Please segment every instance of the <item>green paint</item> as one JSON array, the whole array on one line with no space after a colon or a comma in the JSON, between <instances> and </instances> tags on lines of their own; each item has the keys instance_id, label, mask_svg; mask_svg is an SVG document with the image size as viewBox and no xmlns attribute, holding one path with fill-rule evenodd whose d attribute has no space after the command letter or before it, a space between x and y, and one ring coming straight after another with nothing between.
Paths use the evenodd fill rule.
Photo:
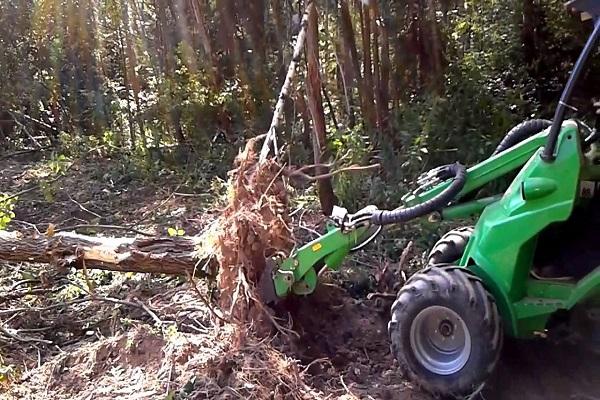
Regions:
<instances>
[{"instance_id":1,"label":"green paint","mask_svg":"<svg viewBox=\"0 0 600 400\"><path fill-rule=\"evenodd\" d=\"M317 269L323 267L337 270L353 247L360 243L369 236L368 228L363 227L345 232L339 228L330 227L326 234L300 248L289 257L281 262L279 268L275 273L274 280L276 294L280 297L285 297L291 292L297 294L304 295L312 293L316 287L317 281Z\"/></svg>"},{"instance_id":2,"label":"green paint","mask_svg":"<svg viewBox=\"0 0 600 400\"><path fill-rule=\"evenodd\" d=\"M579 197L580 180L600 180L600 166L582 154L580 138L575 121L567 121L563 125L558 141L556 161L552 163L544 162L540 156L548 134L548 129L468 169L466 183L457 200L489 183L514 171L517 175L503 194L452 205L439 211L443 219L459 219L481 214L459 265L470 270L480 277L495 299L508 334L518 337L528 337L544 329L551 314L558 310L569 309L582 302L600 301L600 267L578 282L558 282L533 279L530 274L539 234L550 224L567 220L576 204L588 201ZM283 298L291 292L301 295L312 293L317 286L319 268L337 269L353 247L369 237L369 232L365 227L345 232L335 227L329 227L328 233L299 249L281 263L275 275L276 293ZM410 193L403 198L406 207L420 204L437 196L450 182L445 182L421 193Z\"/></svg>"},{"instance_id":3,"label":"green paint","mask_svg":"<svg viewBox=\"0 0 600 400\"><path fill-rule=\"evenodd\" d=\"M524 337L532 335L536 330L543 330L551 313L562 308L567 308L566 296L577 296L584 287L559 285L554 282L531 281L529 275L536 246L537 235L551 223L568 220L575 204L582 158L576 124L569 122L564 124L560 136L557 158L554 163L545 163L540 159L541 147L534 150L512 183L499 201L488 206L481 215L461 262L462 266L472 269L484 282L496 299L508 333L514 336Z\"/></svg>"},{"instance_id":4,"label":"green paint","mask_svg":"<svg viewBox=\"0 0 600 400\"><path fill-rule=\"evenodd\" d=\"M501 199L501 195L496 195L498 196L493 196L474 200L445 208L441 212L442 219L447 220L467 218L471 216L477 215L481 213L487 206Z\"/></svg>"}]
</instances>

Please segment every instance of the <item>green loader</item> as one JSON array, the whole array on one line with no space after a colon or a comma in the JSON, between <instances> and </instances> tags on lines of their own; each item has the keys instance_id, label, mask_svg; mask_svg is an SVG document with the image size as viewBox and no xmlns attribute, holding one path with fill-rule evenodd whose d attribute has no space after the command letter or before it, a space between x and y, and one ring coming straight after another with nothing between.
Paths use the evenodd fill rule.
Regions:
<instances>
[{"instance_id":1,"label":"green loader","mask_svg":"<svg viewBox=\"0 0 600 400\"><path fill-rule=\"evenodd\" d=\"M402 223L425 216L435 217L439 220L457 220L478 217L476 225L449 231L431 250L428 264L405 283L393 304L388 328L392 351L404 374L416 384L434 395L463 398L479 390L496 366L505 336L527 338L546 335L558 326L568 326L584 336L593 350L600 348L600 212L600 113L593 128L578 119L566 119L566 113L575 109L569 103L575 85L582 74L586 62L596 50L600 33L600 0L573 0L566 5L593 22L593 31L571 73L552 120L529 120L514 127L501 142L491 157L467 169L458 163L439 167L424 174L416 181L418 188L404 197L402 206L393 210L381 210L371 205L352 215L340 207L334 210L325 234L293 252L288 258L273 260L260 289L280 299L290 295L308 295L315 290L322 268L337 270L347 256L371 243L386 225ZM501 179L511 180L505 192L488 197L478 195L484 186Z\"/></svg>"}]
</instances>

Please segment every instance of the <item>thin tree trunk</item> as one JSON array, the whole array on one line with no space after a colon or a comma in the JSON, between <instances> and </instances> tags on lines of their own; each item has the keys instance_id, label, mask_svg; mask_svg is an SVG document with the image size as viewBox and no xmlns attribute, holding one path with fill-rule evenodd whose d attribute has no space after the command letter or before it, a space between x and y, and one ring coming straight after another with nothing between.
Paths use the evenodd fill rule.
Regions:
<instances>
[{"instance_id":1,"label":"thin tree trunk","mask_svg":"<svg viewBox=\"0 0 600 400\"><path fill-rule=\"evenodd\" d=\"M363 94L365 105L366 116L371 127L376 127L377 125L376 111L374 105L373 80L371 54L371 30L369 6L362 5L362 1L359 9L360 15L363 55L363 72L364 90Z\"/></svg>"},{"instance_id":2,"label":"thin tree trunk","mask_svg":"<svg viewBox=\"0 0 600 400\"><path fill-rule=\"evenodd\" d=\"M323 107L323 101L321 93L322 85L320 76L319 55L318 18L317 10L315 4L311 3L308 8L309 16L307 34L307 60L308 64L307 77L308 104L313 123L313 141L314 163L321 164L323 159L326 154L326 130L325 117ZM336 202L332 184L331 178L317 180L317 186L318 194L322 210L326 215L330 215ZM328 173L328 169L324 167L317 167L315 173L319 175Z\"/></svg>"},{"instance_id":3,"label":"thin tree trunk","mask_svg":"<svg viewBox=\"0 0 600 400\"><path fill-rule=\"evenodd\" d=\"M216 0L216 8L220 15L220 26L219 33L221 48L225 50L229 63L230 74L235 75L239 78L241 87L244 92L244 98L246 111L251 115L255 115L256 107L251 89L254 87L249 76L246 66L242 59L242 51L240 47L240 41L236 32L238 28L238 19L233 4L233 0Z\"/></svg>"},{"instance_id":4,"label":"thin tree trunk","mask_svg":"<svg viewBox=\"0 0 600 400\"><path fill-rule=\"evenodd\" d=\"M390 85L390 72L391 68L390 57L390 51L388 26L385 22L385 19L380 16L378 26L381 39L381 54L380 59L381 63L380 72L380 86L379 101L381 105L383 126L383 131L389 133L389 117ZM382 15L386 15L389 10L383 9Z\"/></svg>"},{"instance_id":5,"label":"thin tree trunk","mask_svg":"<svg viewBox=\"0 0 600 400\"><path fill-rule=\"evenodd\" d=\"M131 148L135 150L136 144L136 139L134 123L134 117L131 109L130 96L130 87L128 70L127 63L127 59L125 53L125 46L123 42L123 32L120 26L118 30L118 34L120 53L120 57L122 61L122 70L126 95L126 101L128 121L130 136L131 144Z\"/></svg>"},{"instance_id":6,"label":"thin tree trunk","mask_svg":"<svg viewBox=\"0 0 600 400\"><path fill-rule=\"evenodd\" d=\"M345 0L341 0L339 4L340 13L338 17L339 21L338 40L336 47L336 59L340 72L347 108L348 120L348 124L351 129L355 127L356 121L354 109L355 103L354 92L354 88L358 88L358 93L359 103L362 111L363 104L361 100L362 98L362 77L360 73L360 69L353 28L349 13L348 5Z\"/></svg>"},{"instance_id":7,"label":"thin tree trunk","mask_svg":"<svg viewBox=\"0 0 600 400\"><path fill-rule=\"evenodd\" d=\"M205 22L205 12L201 0L191 0L191 4L200 42L202 46L207 62L205 63L207 71L209 74L214 88L219 88L222 83L222 77L219 71L213 50L212 44L210 38L208 29Z\"/></svg>"},{"instance_id":8,"label":"thin tree trunk","mask_svg":"<svg viewBox=\"0 0 600 400\"><path fill-rule=\"evenodd\" d=\"M165 31L168 27L165 3L166 0L156 0L157 26L160 32L161 50L161 62L165 77L169 83L169 87L174 79L174 74L175 62L174 55L169 34ZM170 89L169 89L167 94L170 100L169 108L170 107L169 113L170 121L174 129L174 134L175 138L179 144L183 144L186 142L181 123L181 111L178 104L176 104Z\"/></svg>"},{"instance_id":9,"label":"thin tree trunk","mask_svg":"<svg viewBox=\"0 0 600 400\"><path fill-rule=\"evenodd\" d=\"M524 60L528 67L531 67L536 57L535 34L535 7L534 0L523 0L523 15L521 31L521 39L523 46L523 52Z\"/></svg>"},{"instance_id":10,"label":"thin tree trunk","mask_svg":"<svg viewBox=\"0 0 600 400\"><path fill-rule=\"evenodd\" d=\"M311 122L310 113L305 98L304 93L297 93L294 99L297 110L301 116L303 123L303 131L302 140L304 145L307 149L311 147Z\"/></svg>"},{"instance_id":11,"label":"thin tree trunk","mask_svg":"<svg viewBox=\"0 0 600 400\"><path fill-rule=\"evenodd\" d=\"M285 99L289 97L291 92L293 83L296 73L297 65L301 58L303 48L306 40L309 15L308 11L314 0L308 0L307 8L301 21L301 26L296 41L293 53L292 59L289 65L287 74L278 98L274 111L271 124L268 131L260 153L259 162L264 162L267 158L271 150L272 146L277 150L277 129L280 125L284 112Z\"/></svg>"},{"instance_id":12,"label":"thin tree trunk","mask_svg":"<svg viewBox=\"0 0 600 400\"><path fill-rule=\"evenodd\" d=\"M370 3L371 21L372 41L373 73L373 77L375 92L375 96L377 126L380 132L384 130L384 125L383 120L384 116L383 105L380 96L382 90L381 86L381 82L379 50L379 30L377 26L378 22L378 8L376 0Z\"/></svg>"},{"instance_id":13,"label":"thin tree trunk","mask_svg":"<svg viewBox=\"0 0 600 400\"><path fill-rule=\"evenodd\" d=\"M123 16L123 21L124 25L127 55L128 64L127 73L130 77L129 81L130 81L136 107L136 118L140 132L140 137L144 153L147 151L147 144L146 140L144 122L141 110L140 96L139 96L141 89L139 78L136 71L137 59L131 35L131 30L128 4L124 1Z\"/></svg>"},{"instance_id":14,"label":"thin tree trunk","mask_svg":"<svg viewBox=\"0 0 600 400\"><path fill-rule=\"evenodd\" d=\"M337 69L339 73L337 82L341 81L341 88L343 91L346 107L346 112L348 119L348 124L349 128L353 129L355 125L354 104L354 98L352 89L354 85L351 85L353 78L351 63L349 60L349 54L342 41L342 43L335 46L335 55L338 68Z\"/></svg>"},{"instance_id":15,"label":"thin tree trunk","mask_svg":"<svg viewBox=\"0 0 600 400\"><path fill-rule=\"evenodd\" d=\"M435 0L427 0L427 9L429 24L429 33L427 41L429 43L431 68L432 72L430 80L431 80L431 85L436 93L442 92L444 67L443 64L443 45L441 39L441 34L437 22Z\"/></svg>"}]
</instances>

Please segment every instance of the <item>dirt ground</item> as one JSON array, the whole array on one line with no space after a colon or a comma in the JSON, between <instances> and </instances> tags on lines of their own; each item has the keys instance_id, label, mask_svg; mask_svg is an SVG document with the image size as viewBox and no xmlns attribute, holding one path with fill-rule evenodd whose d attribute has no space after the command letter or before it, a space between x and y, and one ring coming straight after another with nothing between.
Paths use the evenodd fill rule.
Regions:
<instances>
[{"instance_id":1,"label":"dirt ground","mask_svg":"<svg viewBox=\"0 0 600 400\"><path fill-rule=\"evenodd\" d=\"M49 298L31 295L21 299L9 296L20 281L38 279L31 271L39 271L39 265L2 264L0 276L0 311L16 307L24 303L40 311L24 313L13 319L0 316L0 321L36 340L24 344L9 340L0 333L0 399L232 399L236 398L363 399L426 400L430 398L416 389L400 375L390 354L386 330L388 310L363 297L349 294L337 275L331 275L310 298L288 300L282 318L299 337L278 335L264 340L239 336L230 323L220 320L219 312L206 305L211 293L207 285L169 277L103 273L96 276L95 296L117 301L96 300L66 305L86 294L68 292L74 283L81 282L81 273L53 277L55 285L64 288ZM15 210L16 218L13 229L33 229L33 223L42 233L50 222L58 228L88 223L129 226L152 233L164 235L168 227L181 227L188 234L197 234L213 218L214 206L207 195L185 196L188 192L175 175L167 174L152 183L120 176L112 160L89 160L69 168L66 176L55 181L51 197L36 189L22 195ZM575 346L552 344L542 340L530 342L507 341L497 370L478 399L600 399L600 359ZM0 161L0 189L13 194L29 188L47 173L47 162L13 158ZM101 234L124 235L128 233L97 230Z\"/></svg>"}]
</instances>

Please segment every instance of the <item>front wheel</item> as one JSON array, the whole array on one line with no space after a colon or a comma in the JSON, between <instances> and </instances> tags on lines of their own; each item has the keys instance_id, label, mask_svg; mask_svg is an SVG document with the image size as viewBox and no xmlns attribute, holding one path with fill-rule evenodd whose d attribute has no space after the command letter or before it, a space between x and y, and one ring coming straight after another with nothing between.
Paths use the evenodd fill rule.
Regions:
<instances>
[{"instance_id":1,"label":"front wheel","mask_svg":"<svg viewBox=\"0 0 600 400\"><path fill-rule=\"evenodd\" d=\"M412 381L425 390L435 395L459 397L468 395L479 389L493 370L498 360L503 340L501 321L495 303L478 278L466 270L456 267L436 268L432 267L414 275L400 291L392 307L392 318L388 326L392 351L403 373Z\"/></svg>"}]
</instances>

